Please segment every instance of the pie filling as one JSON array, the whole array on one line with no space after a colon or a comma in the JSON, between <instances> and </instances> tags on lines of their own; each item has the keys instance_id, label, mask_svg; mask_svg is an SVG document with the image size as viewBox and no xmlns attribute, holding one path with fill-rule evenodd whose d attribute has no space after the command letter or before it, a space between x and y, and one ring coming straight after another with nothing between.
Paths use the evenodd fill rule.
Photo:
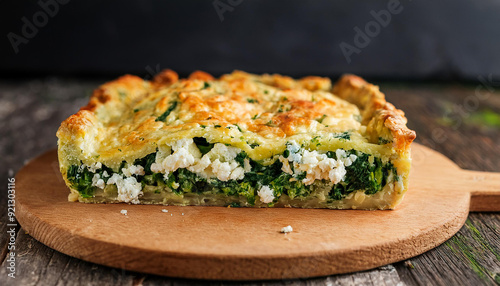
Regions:
<instances>
[{"instance_id":1,"label":"pie filling","mask_svg":"<svg viewBox=\"0 0 500 286\"><path fill-rule=\"evenodd\" d=\"M386 190L403 190L402 180L393 164L373 155L354 150L339 149L330 151L309 150L293 141L287 142L286 149L283 153L261 161L252 160L246 153L238 148L220 143L209 143L203 136L176 141L172 144L159 147L157 151L137 160L131 164L124 161L118 169L114 170L101 163L72 165L68 168L67 177L73 188L79 192L82 201L93 202L119 202L184 205L251 206L293 206L306 207L310 205L334 208L343 207L339 202L358 193L371 196Z\"/></svg>"}]
</instances>

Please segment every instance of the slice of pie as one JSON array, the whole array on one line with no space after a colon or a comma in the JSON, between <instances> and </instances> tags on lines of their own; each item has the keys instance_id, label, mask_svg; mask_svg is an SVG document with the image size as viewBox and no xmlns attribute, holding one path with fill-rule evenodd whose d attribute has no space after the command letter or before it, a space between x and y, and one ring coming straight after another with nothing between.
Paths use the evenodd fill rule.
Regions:
<instances>
[{"instance_id":1,"label":"slice of pie","mask_svg":"<svg viewBox=\"0 0 500 286\"><path fill-rule=\"evenodd\" d=\"M175 71L165 70L150 82L129 74L103 85L94 92L88 105L64 121L57 132L60 169L70 191L69 200L81 202L221 206L327 208L338 209L392 209L400 202L408 188L410 165L410 145L416 136L414 131L407 129L405 114L386 101L379 88L354 75L344 75L332 88L330 79L312 76L297 80L281 75L257 75L236 71L216 79L205 72L196 71L186 79L179 79Z\"/></svg>"}]
</instances>

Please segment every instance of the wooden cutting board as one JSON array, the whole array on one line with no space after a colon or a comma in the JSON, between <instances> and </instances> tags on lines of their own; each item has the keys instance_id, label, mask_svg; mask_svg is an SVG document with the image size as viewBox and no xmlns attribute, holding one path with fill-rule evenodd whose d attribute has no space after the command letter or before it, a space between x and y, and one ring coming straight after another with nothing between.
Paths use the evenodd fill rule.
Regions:
<instances>
[{"instance_id":1,"label":"wooden cutting board","mask_svg":"<svg viewBox=\"0 0 500 286\"><path fill-rule=\"evenodd\" d=\"M402 204L394 211L337 210L313 209L264 209L209 207L185 207L115 204L114 205L71 203L67 201L68 190L59 174L56 151L50 151L28 163L16 176L16 216L21 225L33 237L48 246L65 254L95 263L141 272L177 277L207 279L242 280L277 279L319 276L365 270L413 257L437 246L455 234L465 222L469 211L500 211L500 173L492 173L462 170L443 155L415 143L412 152L414 157L409 190ZM293 232L285 235L279 231L286 225L293 226ZM120 210L128 210L128 215L121 214Z\"/></svg>"}]
</instances>

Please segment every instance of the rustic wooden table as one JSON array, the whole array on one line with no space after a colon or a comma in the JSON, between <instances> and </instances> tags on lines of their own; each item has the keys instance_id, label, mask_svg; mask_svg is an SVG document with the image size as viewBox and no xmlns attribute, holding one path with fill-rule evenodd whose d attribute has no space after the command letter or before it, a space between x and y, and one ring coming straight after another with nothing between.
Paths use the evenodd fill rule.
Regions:
<instances>
[{"instance_id":1,"label":"rustic wooden table","mask_svg":"<svg viewBox=\"0 0 500 286\"><path fill-rule=\"evenodd\" d=\"M196 281L155 276L115 269L85 262L62 254L47 247L35 240L20 227L16 229L15 241L16 271L15 279L8 277L8 248L11 238L7 224L7 202L6 198L8 181L28 160L56 146L55 134L60 122L86 103L93 89L105 80L83 80L52 78L26 80L0 80L0 155L2 162L0 169L2 188L0 199L0 257L2 264L0 271L0 285L99 285L116 284L120 285L195 284L244 284L373 285L500 285L500 213L471 213L464 227L452 238L440 246L415 258L363 272L325 277L294 280L238 283ZM500 172L500 84L488 83L487 78L485 83L476 85L448 84L409 84L381 83L381 88L387 95L388 100L407 112L409 127L417 131L418 137L416 141L443 153L463 168L469 169Z\"/></svg>"}]
</instances>

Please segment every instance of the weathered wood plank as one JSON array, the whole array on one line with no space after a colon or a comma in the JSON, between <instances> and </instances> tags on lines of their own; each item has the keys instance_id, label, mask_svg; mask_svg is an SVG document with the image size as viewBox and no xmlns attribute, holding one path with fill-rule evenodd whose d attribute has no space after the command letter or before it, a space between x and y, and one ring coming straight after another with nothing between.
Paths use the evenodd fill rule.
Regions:
<instances>
[{"instance_id":1,"label":"weathered wood plank","mask_svg":"<svg viewBox=\"0 0 500 286\"><path fill-rule=\"evenodd\" d=\"M136 276L135 274L125 271L85 262L68 256L53 250L43 245L27 234L21 229L17 235L16 245L19 250L17 252L17 274L15 279L6 280L6 275L5 260L0 270L0 284L5 285L1 282L8 282L8 285L113 285L132 285Z\"/></svg>"},{"instance_id":2,"label":"weathered wood plank","mask_svg":"<svg viewBox=\"0 0 500 286\"><path fill-rule=\"evenodd\" d=\"M405 111L408 118L410 128L415 129L418 135L418 141L439 151L454 161L462 168L487 171L500 171L500 154L497 149L500 144L500 133L498 129L490 128L481 129L471 125L466 121L471 115L485 109L494 109L500 112L500 97L498 93L489 95L486 100L478 99L478 106L471 106L470 102L477 98L475 87L467 88L451 85L446 88L440 89L418 86L414 88L407 86L403 88L386 88L389 100ZM498 250L500 243L498 235L499 214L480 214L472 213L464 227L451 239L444 244L435 249L408 261L394 264L402 280L409 285L479 285L483 284L492 285L500 283L500 276L498 272L500 265ZM446 123L445 118L452 118L451 122Z\"/></svg>"},{"instance_id":3,"label":"weathered wood plank","mask_svg":"<svg viewBox=\"0 0 500 286\"><path fill-rule=\"evenodd\" d=\"M405 284L400 279L396 270L392 265L388 265L370 271L366 271L349 274L339 275L324 277L305 279L286 280L282 281L246 282L211 282L195 280L177 279L168 279L174 286L194 285L245 285L247 286L256 285L321 285L352 286L357 285L361 285L365 286L372 285L401 286ZM141 284L145 286L162 285L166 282L164 277L148 275Z\"/></svg>"},{"instance_id":4,"label":"weathered wood plank","mask_svg":"<svg viewBox=\"0 0 500 286\"><path fill-rule=\"evenodd\" d=\"M7 207L6 203L7 187L7 178L12 177L23 166L26 161L47 150L56 146L55 131L62 120L78 110L79 106L88 100L83 94L89 94L98 82L81 83L74 81L62 81L55 79L19 81L8 82L4 81L0 82L0 157L3 161L0 165L0 182L2 182L2 190L0 197L0 250L2 261L7 253L7 244L9 237L7 233ZM2 281L8 283L14 282L10 280L4 280L8 277L2 272L0 279L0 285L6 285ZM16 240L17 254L22 245ZM25 276L30 277L30 271ZM32 252L27 255L36 255ZM4 266L1 271L5 271Z\"/></svg>"},{"instance_id":5,"label":"weathered wood plank","mask_svg":"<svg viewBox=\"0 0 500 286\"><path fill-rule=\"evenodd\" d=\"M433 250L405 262L394 264L402 280L411 285L424 285L428 284L432 281L431 285L497 285L500 281L500 257L498 254L500 244L498 230L493 230L499 226L499 216L496 214L471 214L465 226L461 229L459 233L442 245Z\"/></svg>"}]
</instances>

